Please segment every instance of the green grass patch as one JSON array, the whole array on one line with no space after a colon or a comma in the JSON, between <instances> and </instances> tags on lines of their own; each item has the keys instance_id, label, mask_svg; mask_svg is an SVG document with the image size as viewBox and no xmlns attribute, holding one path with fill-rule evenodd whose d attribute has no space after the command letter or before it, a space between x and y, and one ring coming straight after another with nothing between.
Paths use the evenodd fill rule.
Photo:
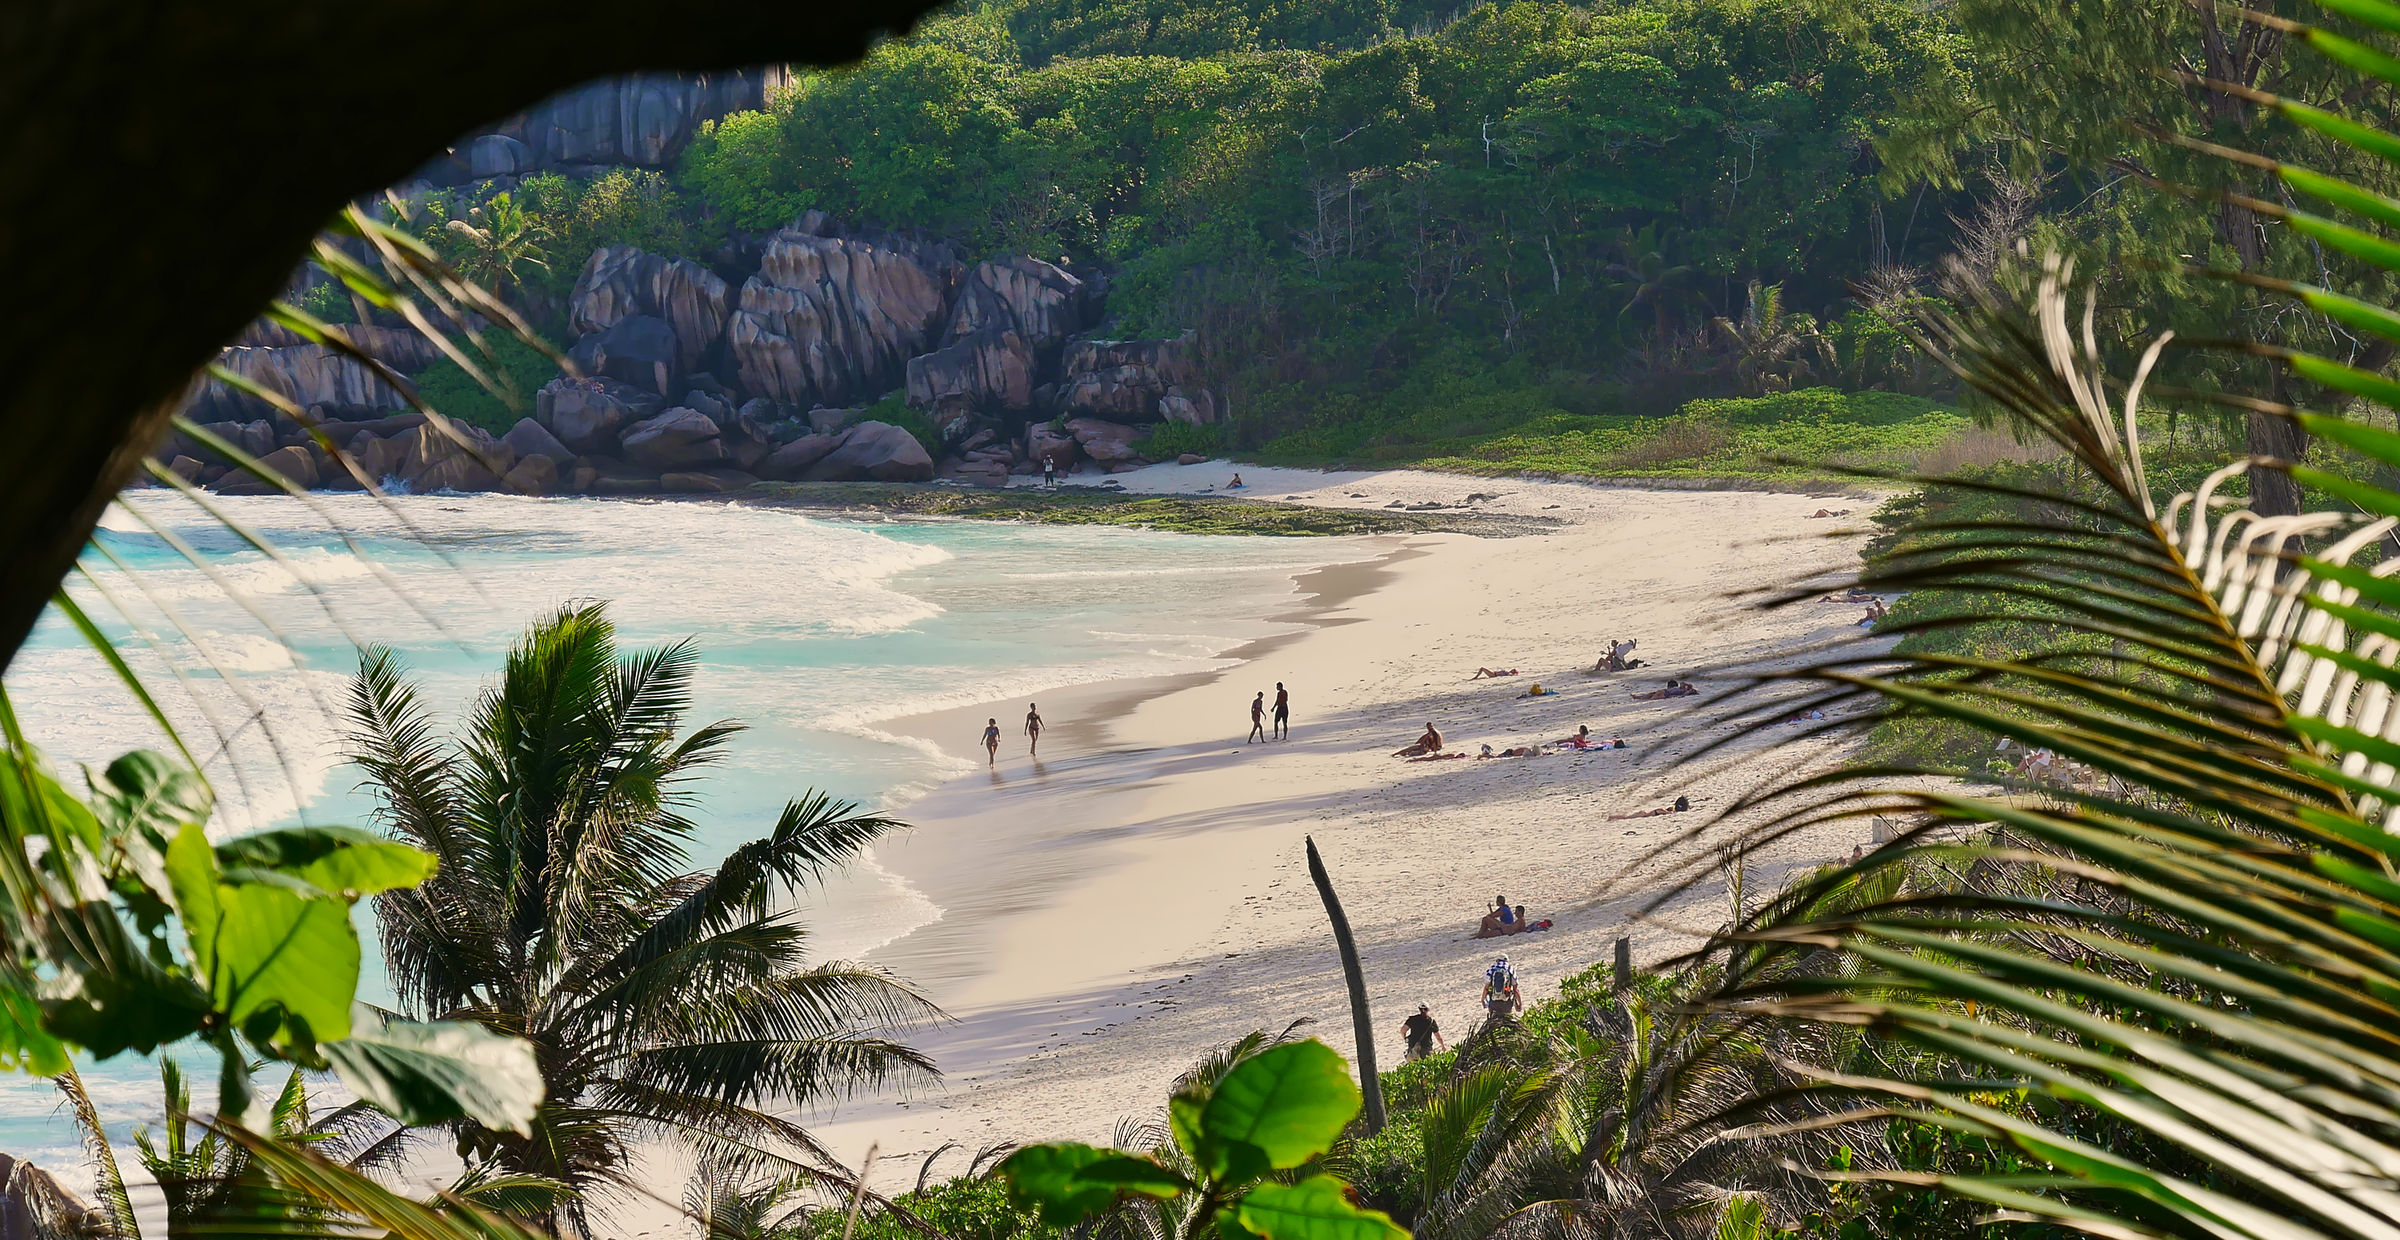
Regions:
<instances>
[{"instance_id":1,"label":"green grass patch","mask_svg":"<svg viewBox=\"0 0 2400 1240\"><path fill-rule=\"evenodd\" d=\"M532 416L534 397L541 387L560 374L558 367L538 350L505 331L496 329L485 332L484 340L491 348L491 358L476 358L507 395L495 395L447 357L411 377L422 399L439 413L498 435L505 434L519 419Z\"/></svg>"},{"instance_id":2,"label":"green grass patch","mask_svg":"<svg viewBox=\"0 0 2400 1240\"><path fill-rule=\"evenodd\" d=\"M1524 401L1513 409L1487 401L1450 414L1427 411L1386 424L1335 458L1318 456L1315 450L1334 446L1325 434L1306 432L1270 443L1257 456L1270 463L1403 465L1484 475L1540 474L1637 479L1805 481L1828 478L1841 468L1910 469L1971 431L1971 419L1942 404L1919 396L1817 388L1765 397L1695 400L1673 415L1579 414Z\"/></svg>"}]
</instances>

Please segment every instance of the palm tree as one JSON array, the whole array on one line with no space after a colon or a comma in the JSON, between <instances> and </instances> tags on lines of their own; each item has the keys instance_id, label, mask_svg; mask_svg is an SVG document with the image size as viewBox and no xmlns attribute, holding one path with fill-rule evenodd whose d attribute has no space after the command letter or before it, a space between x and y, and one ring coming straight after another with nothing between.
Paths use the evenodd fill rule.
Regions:
<instances>
[{"instance_id":1,"label":"palm tree","mask_svg":"<svg viewBox=\"0 0 2400 1240\"><path fill-rule=\"evenodd\" d=\"M632 1142L666 1138L714 1158L844 1179L800 1125L766 1110L934 1076L930 1061L892 1036L939 1015L925 999L881 971L845 963L805 964L805 931L792 912L771 910L774 889L811 882L898 824L816 795L787 805L769 836L738 848L712 873L689 869L689 783L739 729L724 721L677 734L689 701L694 652L688 643L620 656L602 605L572 605L532 625L464 718L457 741L439 741L417 693L388 649L364 652L351 697L352 751L373 784L387 829L440 858L436 877L378 901L388 969L406 1006L509 1031L534 1043L549 1094L528 1135L462 1126L461 1150L506 1172L552 1177L581 1191L625 1183ZM580 1196L553 1220L583 1231L587 1216Z\"/></svg>"},{"instance_id":2,"label":"palm tree","mask_svg":"<svg viewBox=\"0 0 2400 1240\"><path fill-rule=\"evenodd\" d=\"M1782 287L1753 280L1748 285L1744 314L1738 321L1718 316L1712 324L1733 351L1732 367L1745 394L1760 395L1789 390L1822 368L1829 371L1837 364L1832 347L1811 315L1786 312L1782 305Z\"/></svg>"},{"instance_id":3,"label":"palm tree","mask_svg":"<svg viewBox=\"0 0 2400 1240\"><path fill-rule=\"evenodd\" d=\"M458 239L461 251L452 265L462 277L474 281L496 297L521 283L520 267L530 266L548 270L547 253L540 244L549 238L550 232L503 190L484 203L469 209L465 218L446 220L444 232Z\"/></svg>"},{"instance_id":4,"label":"palm tree","mask_svg":"<svg viewBox=\"0 0 2400 1240\"><path fill-rule=\"evenodd\" d=\"M1605 272L1616 279L1611 288L1625 298L1620 318L1646 306L1652 315L1655 331L1662 340L1671 334L1673 312L1694 295L1690 286L1698 271L1693 265L1672 263L1667 256L1668 242L1655 222L1637 231L1627 228L1617 240L1618 256L1605 267Z\"/></svg>"},{"instance_id":5,"label":"palm tree","mask_svg":"<svg viewBox=\"0 0 2400 1240\"><path fill-rule=\"evenodd\" d=\"M1962 877L1947 891L1897 884L1887 898L1822 916L1779 910L1733 926L1721 944L1792 959L1834 957L1840 967L1799 977L1736 974L1713 999L1720 1010L1868 1031L1922 1049L1927 1072L1859 1071L1826 1079L1817 1088L1907 1124L1963 1136L2047 1171L2011 1176L1938 1168L1907 1180L2025 1219L2107 1236L2203 1235L2230 1240L2400 1236L2400 793L2398 560L2373 561L2400 513L2400 496L2356 478L2400 459L2400 437L2369 422L2247 399L2237 409L2289 422L2351 456L2355 469L2239 459L2163 504L2146 475L2140 431L2145 376L2169 341L2155 341L2128 383L2108 381L2089 310L2072 306L2072 265L2051 256L2027 312L1987 288L1964 317L1928 316L1924 333L1962 380L2077 464L2081 486L2055 491L2003 476L1948 480L1947 486L2014 505L2005 521L1935 523L1865 570L1865 585L1931 599L1879 628L1903 639L1754 680L1787 696L1768 709L1869 703L1883 716L1953 721L2061 758L2065 778L1987 795L1946 771L1881 768L1818 775L1770 789L1733 808L1764 814L1752 841L1848 817L1893 816L1918 825L1862 863L1867 870L1937 867ZM2400 409L2400 387L2381 374L2286 350L2253 349L2347 402ZM1940 635L2007 621L2030 602L2071 642L2004 655L1947 651ZM2400 315L2325 289L2244 275L2272 296L2386 340L2400 340ZM2291 206L2246 203L2326 248L2393 270L2400 261L2382 237ZM2341 180L2255 159L2285 189L2389 228L2400 207ZM2276 471L2339 505L2330 511L2261 516L2223 491L2253 466ZM2246 102L2390 161L2391 136L2318 109L2249 91ZM2400 82L2393 60L2275 18L2283 36L2328 50L2370 77ZM2357 15L2400 32L2400 10L2378 3ZM1808 902L1838 876L1800 885L1786 899Z\"/></svg>"}]
</instances>

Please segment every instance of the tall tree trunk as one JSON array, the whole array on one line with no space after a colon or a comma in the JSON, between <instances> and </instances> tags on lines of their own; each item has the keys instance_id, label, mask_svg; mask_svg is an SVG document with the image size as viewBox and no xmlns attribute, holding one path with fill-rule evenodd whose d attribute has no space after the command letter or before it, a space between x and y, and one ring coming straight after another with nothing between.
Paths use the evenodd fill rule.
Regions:
<instances>
[{"instance_id":1,"label":"tall tree trunk","mask_svg":"<svg viewBox=\"0 0 2400 1240\"><path fill-rule=\"evenodd\" d=\"M1380 1131L1387 1121L1374 1048L1374 1032L1362 970L1350 928L1313 838L1304 837L1310 874L1325 907L1335 937L1349 995L1353 1018L1356 1059L1364 1102L1364 1119L1369 1136Z\"/></svg>"}]
</instances>

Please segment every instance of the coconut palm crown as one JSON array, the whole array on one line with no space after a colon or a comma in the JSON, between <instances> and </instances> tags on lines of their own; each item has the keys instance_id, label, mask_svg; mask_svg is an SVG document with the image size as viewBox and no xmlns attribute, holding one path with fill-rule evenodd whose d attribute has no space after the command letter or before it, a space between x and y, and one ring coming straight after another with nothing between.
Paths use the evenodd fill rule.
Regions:
<instances>
[{"instance_id":1,"label":"coconut palm crown","mask_svg":"<svg viewBox=\"0 0 2400 1240\"><path fill-rule=\"evenodd\" d=\"M899 824L816 793L787 805L768 836L739 847L712 873L691 868L690 783L740 729L725 721L678 733L690 703L695 654L689 642L621 655L602 605L581 603L534 623L465 714L456 739L439 738L417 691L390 650L366 650L350 694L351 755L365 770L386 829L439 857L436 877L377 904L389 974L404 1005L509 1031L534 1043L549 1095L528 1136L460 1126L461 1153L511 1173L548 1176L581 1190L626 1184L632 1144L660 1138L712 1157L845 1179L797 1122L773 1112L856 1090L931 1079L932 1063L896 1036L940 1014L912 989L879 970L846 963L806 963L806 929L773 895L812 882ZM580 1200L551 1222L582 1231L588 1202Z\"/></svg>"}]
</instances>

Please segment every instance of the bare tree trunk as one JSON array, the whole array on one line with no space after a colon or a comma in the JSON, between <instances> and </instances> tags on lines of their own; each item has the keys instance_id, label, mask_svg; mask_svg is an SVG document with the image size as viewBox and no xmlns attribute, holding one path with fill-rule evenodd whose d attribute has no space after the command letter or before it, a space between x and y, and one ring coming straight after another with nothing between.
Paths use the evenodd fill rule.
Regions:
<instances>
[{"instance_id":1,"label":"bare tree trunk","mask_svg":"<svg viewBox=\"0 0 2400 1240\"><path fill-rule=\"evenodd\" d=\"M1356 1058L1364 1101L1364 1119L1368 1135L1379 1132L1387 1121L1374 1047L1374 1033L1363 974L1351 931L1313 838L1304 837L1310 874L1325 907L1335 937L1349 995L1353 1018Z\"/></svg>"}]
</instances>

